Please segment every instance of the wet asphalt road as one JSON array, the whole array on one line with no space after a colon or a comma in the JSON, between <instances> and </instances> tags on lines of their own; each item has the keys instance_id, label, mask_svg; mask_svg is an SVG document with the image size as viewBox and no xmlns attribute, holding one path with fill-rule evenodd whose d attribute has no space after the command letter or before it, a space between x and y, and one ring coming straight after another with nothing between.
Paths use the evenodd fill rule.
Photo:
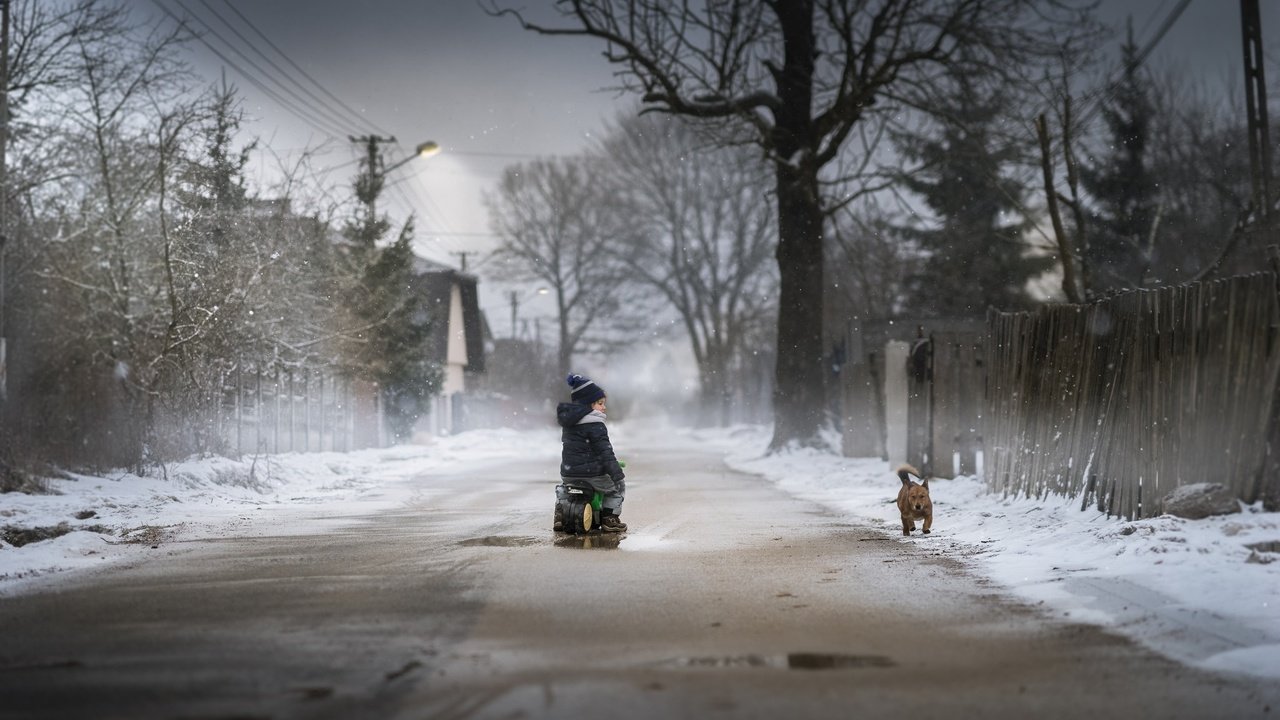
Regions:
<instances>
[{"instance_id":1,"label":"wet asphalt road","mask_svg":"<svg viewBox=\"0 0 1280 720\"><path fill-rule=\"evenodd\" d=\"M1280 689L1261 679L1207 673L1175 664L1100 630L1046 617L966 572L961 551L945 542L945 517L938 517L934 536L905 538L846 524L753 478L727 472L714 455L677 455L650 450L631 454L650 459L630 469L625 517L632 530L619 543L556 537L549 529L553 482L542 470L514 464L471 475L415 478L420 493L401 507L315 534L197 541L143 563L34 594L0 599L0 718L731 718L1268 718L1280 714ZM886 499L896 489L887 472Z\"/></svg>"}]
</instances>

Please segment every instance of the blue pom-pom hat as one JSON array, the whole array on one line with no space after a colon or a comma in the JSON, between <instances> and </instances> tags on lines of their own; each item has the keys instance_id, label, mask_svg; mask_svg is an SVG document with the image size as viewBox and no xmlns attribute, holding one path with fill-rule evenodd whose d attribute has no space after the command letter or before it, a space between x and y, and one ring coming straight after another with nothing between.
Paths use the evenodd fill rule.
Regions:
<instances>
[{"instance_id":1,"label":"blue pom-pom hat","mask_svg":"<svg viewBox=\"0 0 1280 720\"><path fill-rule=\"evenodd\" d=\"M573 402L589 406L598 400L607 396L603 388L596 384L590 379L578 374L569 374L565 380L571 389L571 398Z\"/></svg>"}]
</instances>

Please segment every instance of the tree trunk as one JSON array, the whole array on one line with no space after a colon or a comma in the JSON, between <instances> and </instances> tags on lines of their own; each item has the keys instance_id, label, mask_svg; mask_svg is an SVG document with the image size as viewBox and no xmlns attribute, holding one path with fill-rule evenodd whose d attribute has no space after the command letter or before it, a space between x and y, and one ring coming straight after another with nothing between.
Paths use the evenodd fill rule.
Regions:
<instances>
[{"instance_id":1,"label":"tree trunk","mask_svg":"<svg viewBox=\"0 0 1280 720\"><path fill-rule=\"evenodd\" d=\"M559 327L557 356L559 365L558 371L567 375L575 370L571 367L572 355L569 339L568 321L569 323L568 311L562 298L558 303L558 323ZM558 293L561 297L564 293Z\"/></svg>"},{"instance_id":2,"label":"tree trunk","mask_svg":"<svg viewBox=\"0 0 1280 720\"><path fill-rule=\"evenodd\" d=\"M823 360L823 219L815 153L818 144L812 114L815 45L813 30L814 9L811 0L797 0L776 5L785 43L785 65L775 74L780 105L770 141L775 155L779 240L776 256L780 273L780 287L774 403L775 427L770 449L775 451L793 442L815 447L825 408Z\"/></svg>"},{"instance_id":3,"label":"tree trunk","mask_svg":"<svg viewBox=\"0 0 1280 720\"><path fill-rule=\"evenodd\" d=\"M709 345L706 355L699 364L700 376L700 405L698 414L701 424L709 426L727 427L729 423L730 389L730 382L728 370L729 360L729 351L719 342Z\"/></svg>"},{"instance_id":4,"label":"tree trunk","mask_svg":"<svg viewBox=\"0 0 1280 720\"><path fill-rule=\"evenodd\" d=\"M779 243L776 255L780 273L779 316L777 330L777 358L773 399L775 426L770 448L776 450L794 441L806 446L816 445L825 407L822 322L823 316L823 295L822 212L816 196L816 177L807 178L780 168L778 172Z\"/></svg>"}]
</instances>

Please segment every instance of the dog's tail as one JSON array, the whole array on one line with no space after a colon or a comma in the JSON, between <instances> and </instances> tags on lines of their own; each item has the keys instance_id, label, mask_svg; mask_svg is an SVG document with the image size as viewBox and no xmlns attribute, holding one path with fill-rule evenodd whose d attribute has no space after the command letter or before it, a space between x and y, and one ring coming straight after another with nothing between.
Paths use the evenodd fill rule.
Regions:
<instances>
[{"instance_id":1,"label":"dog's tail","mask_svg":"<svg viewBox=\"0 0 1280 720\"><path fill-rule=\"evenodd\" d=\"M909 481L908 474L913 475L917 478L921 478L920 472L910 464L904 464L899 466L896 472L899 477L903 482Z\"/></svg>"}]
</instances>

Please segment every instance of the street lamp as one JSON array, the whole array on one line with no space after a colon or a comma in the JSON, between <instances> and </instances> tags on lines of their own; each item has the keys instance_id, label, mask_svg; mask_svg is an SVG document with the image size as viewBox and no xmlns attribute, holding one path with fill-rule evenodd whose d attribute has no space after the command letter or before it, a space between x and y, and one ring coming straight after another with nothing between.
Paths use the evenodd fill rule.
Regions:
<instances>
[{"instance_id":1,"label":"street lamp","mask_svg":"<svg viewBox=\"0 0 1280 720\"><path fill-rule=\"evenodd\" d=\"M518 291L511 291L509 296L511 303L511 321L512 329L511 333L513 340L516 336L518 306L522 300L527 300L535 295L545 295L549 293L549 289L545 287L540 287L535 290L527 294L524 298L520 298Z\"/></svg>"},{"instance_id":2,"label":"street lamp","mask_svg":"<svg viewBox=\"0 0 1280 720\"><path fill-rule=\"evenodd\" d=\"M441 150L440 146L434 141L426 141L417 146L414 154L399 161L390 166L386 167L383 171L384 175L418 157L426 158L438 154Z\"/></svg>"}]
</instances>

